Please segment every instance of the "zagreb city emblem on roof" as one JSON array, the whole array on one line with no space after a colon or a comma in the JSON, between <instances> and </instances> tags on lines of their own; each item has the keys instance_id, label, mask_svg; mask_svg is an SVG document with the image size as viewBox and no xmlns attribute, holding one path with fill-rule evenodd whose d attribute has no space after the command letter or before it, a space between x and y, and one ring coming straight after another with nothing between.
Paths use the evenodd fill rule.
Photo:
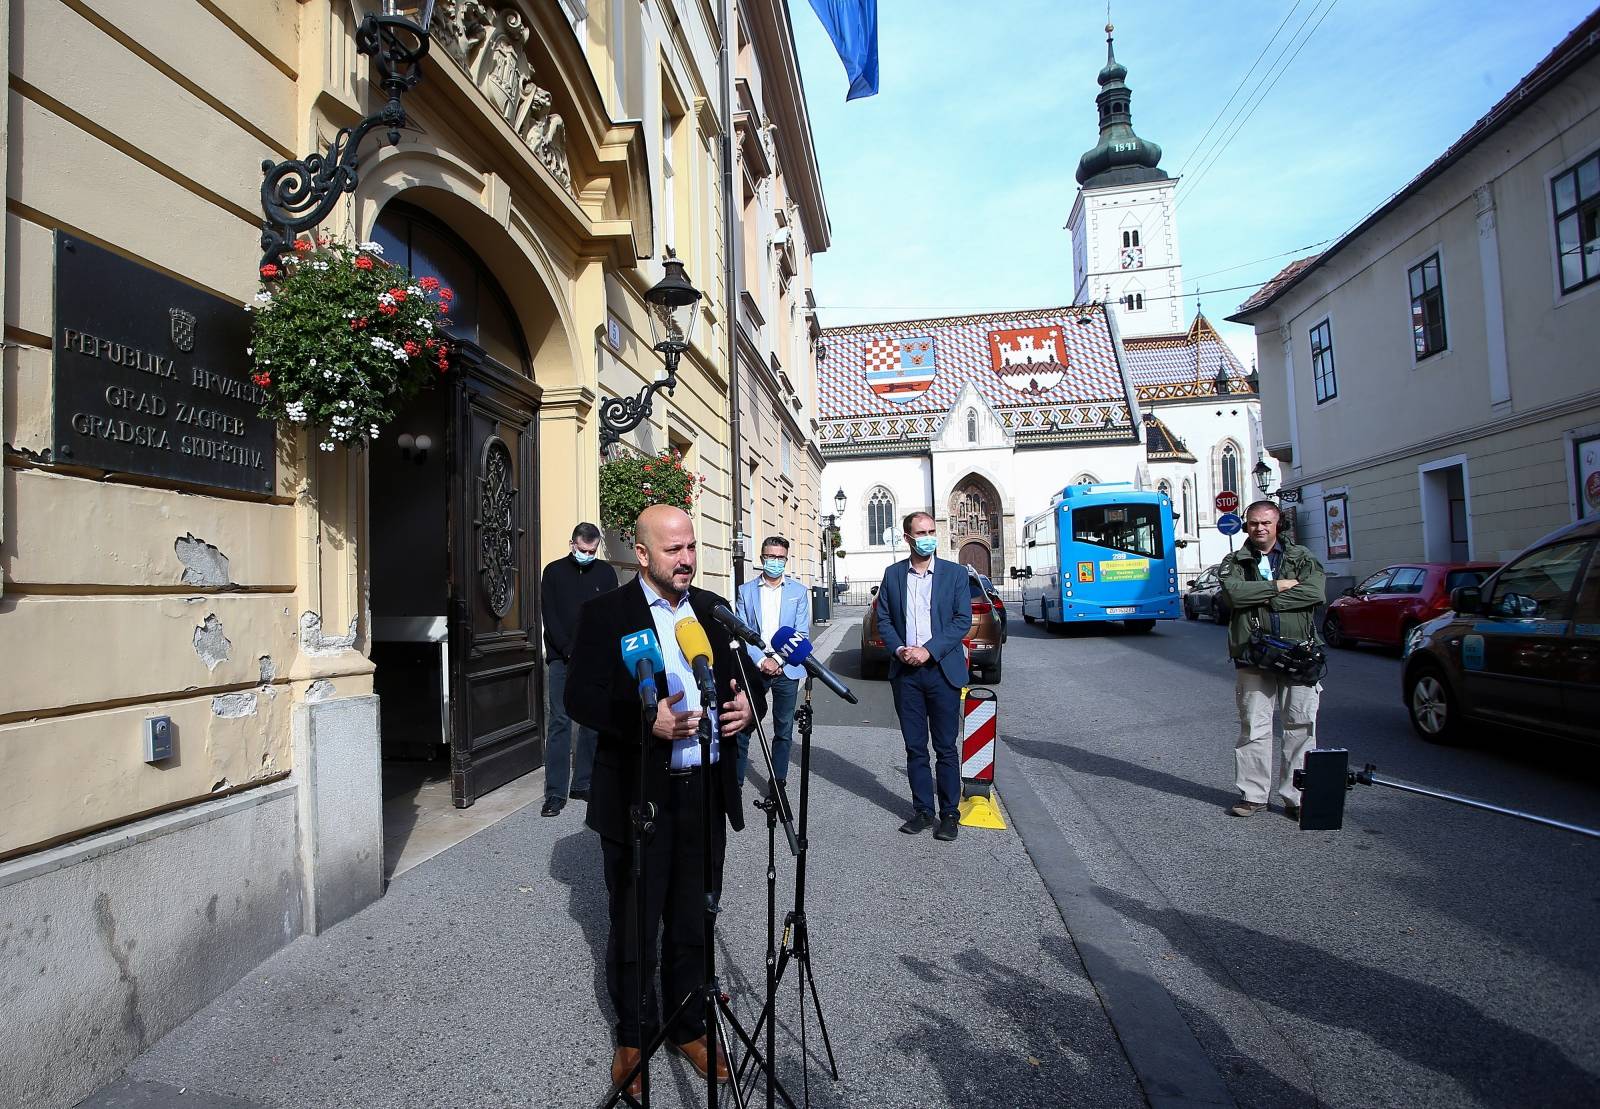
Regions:
<instances>
[{"instance_id":1,"label":"zagreb city emblem on roof","mask_svg":"<svg viewBox=\"0 0 1600 1109\"><path fill-rule=\"evenodd\" d=\"M926 392L936 376L935 347L932 336L924 335L912 337L873 339L863 344L863 364L866 380L873 393L882 399L902 404L915 400Z\"/></svg>"},{"instance_id":2,"label":"zagreb city emblem on roof","mask_svg":"<svg viewBox=\"0 0 1600 1109\"><path fill-rule=\"evenodd\" d=\"M1066 376L1068 359L1060 326L1040 326L1038 327L992 331L987 334L991 365L1002 381L1016 391L1029 394L1042 394L1054 388Z\"/></svg>"}]
</instances>

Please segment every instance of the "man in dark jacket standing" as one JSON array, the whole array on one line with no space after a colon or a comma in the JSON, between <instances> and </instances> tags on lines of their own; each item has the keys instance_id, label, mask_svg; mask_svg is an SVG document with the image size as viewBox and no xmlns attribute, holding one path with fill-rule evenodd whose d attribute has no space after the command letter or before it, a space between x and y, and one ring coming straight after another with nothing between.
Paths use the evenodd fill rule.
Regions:
<instances>
[{"instance_id":1,"label":"man in dark jacket standing","mask_svg":"<svg viewBox=\"0 0 1600 1109\"><path fill-rule=\"evenodd\" d=\"M618 1019L611 1082L620 1083L639 1061L640 1051L659 1025L653 976L658 938L661 951L661 1005L668 1014L704 982L705 879L709 876L713 897L720 891L727 825L739 831L744 825L737 774L737 735L753 722L752 704L736 680L737 658L726 634L716 632L710 611L725 599L690 585L698 560L692 519L680 509L657 504L642 512L635 526L639 579L586 603L581 613L565 700L572 718L599 731L586 824L599 834L609 903L606 982ZM630 811L639 791L642 704L636 678L622 662L621 638L648 630L656 635L666 667L644 761L644 799L654 807L654 826L643 846L644 926L648 940L641 969L636 937ZM698 622L710 640L716 704L705 705L674 629L684 621ZM669 1043L704 1075L711 1067L703 1008L692 1003L667 1030ZM707 779L697 736L699 721L710 714L712 767ZM717 1080L727 1080L726 1045L718 1046ZM651 987L646 1012L640 1012L640 976ZM711 789L712 826L704 826L705 789ZM758 707L763 705L759 689L751 692Z\"/></svg>"},{"instance_id":2,"label":"man in dark jacket standing","mask_svg":"<svg viewBox=\"0 0 1600 1109\"><path fill-rule=\"evenodd\" d=\"M594 524L581 521L572 532L567 555L545 566L541 583L542 613L547 666L547 691L549 703L545 801L541 814L546 817L558 816L567 801L569 779L572 796L587 801L596 742L595 730L579 725L575 771L572 765L572 723L564 704L564 693L580 607L588 599L617 587L616 573L609 564L596 560L602 534Z\"/></svg>"},{"instance_id":3,"label":"man in dark jacket standing","mask_svg":"<svg viewBox=\"0 0 1600 1109\"><path fill-rule=\"evenodd\" d=\"M1303 767L1306 752L1315 747L1315 724L1322 684L1295 684L1282 676L1245 664L1246 652L1254 629L1296 642L1317 639L1315 609L1325 601L1325 570L1308 548L1279 540L1280 509L1271 500L1252 502L1245 513L1246 543L1219 563L1218 575L1230 609L1229 652L1236 668L1236 700L1241 726L1235 746L1238 800L1229 811L1233 816L1250 817L1267 808L1272 784L1274 710L1280 718L1281 736L1277 792L1287 816L1298 819L1301 792L1293 783L1293 771Z\"/></svg>"}]
</instances>

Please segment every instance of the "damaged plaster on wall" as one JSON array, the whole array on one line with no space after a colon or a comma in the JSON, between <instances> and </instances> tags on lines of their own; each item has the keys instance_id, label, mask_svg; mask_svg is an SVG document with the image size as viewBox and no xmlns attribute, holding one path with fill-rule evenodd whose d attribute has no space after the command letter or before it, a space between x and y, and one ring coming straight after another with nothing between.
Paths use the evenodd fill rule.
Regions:
<instances>
[{"instance_id":1,"label":"damaged plaster on wall","mask_svg":"<svg viewBox=\"0 0 1600 1109\"><path fill-rule=\"evenodd\" d=\"M307 611L300 617L300 636L302 649L309 655L324 656L335 655L354 648L357 631L357 618L351 617L347 634L339 636L327 636L323 634L321 616L315 612Z\"/></svg>"},{"instance_id":2,"label":"damaged plaster on wall","mask_svg":"<svg viewBox=\"0 0 1600 1109\"><path fill-rule=\"evenodd\" d=\"M175 553L184 566L182 584L223 587L231 584L229 560L218 548L190 534L175 540Z\"/></svg>"},{"instance_id":3,"label":"damaged plaster on wall","mask_svg":"<svg viewBox=\"0 0 1600 1109\"><path fill-rule=\"evenodd\" d=\"M214 716L227 719L235 719L255 715L258 708L258 701L255 692L242 692L212 696L212 711Z\"/></svg>"},{"instance_id":4,"label":"damaged plaster on wall","mask_svg":"<svg viewBox=\"0 0 1600 1109\"><path fill-rule=\"evenodd\" d=\"M195 651L207 665L209 670L213 670L221 663L230 658L231 644L224 634L221 623L214 614L207 614L203 624L195 629L193 641Z\"/></svg>"},{"instance_id":5,"label":"damaged plaster on wall","mask_svg":"<svg viewBox=\"0 0 1600 1109\"><path fill-rule=\"evenodd\" d=\"M307 688L304 700L309 703L329 700L335 697L336 691L334 684L326 679L316 679Z\"/></svg>"}]
</instances>

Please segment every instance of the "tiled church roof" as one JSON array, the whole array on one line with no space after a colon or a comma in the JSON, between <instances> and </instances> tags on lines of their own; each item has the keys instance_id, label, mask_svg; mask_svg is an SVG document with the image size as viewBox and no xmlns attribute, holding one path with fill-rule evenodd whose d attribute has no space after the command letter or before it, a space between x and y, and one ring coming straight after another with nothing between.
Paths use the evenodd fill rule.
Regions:
<instances>
[{"instance_id":1,"label":"tiled church roof","mask_svg":"<svg viewBox=\"0 0 1600 1109\"><path fill-rule=\"evenodd\" d=\"M1192 464L1196 462L1195 456L1187 450L1185 443L1171 432L1169 428L1154 413L1147 411L1144 414L1145 442L1147 459L1152 462L1172 462Z\"/></svg>"},{"instance_id":2,"label":"tiled church roof","mask_svg":"<svg viewBox=\"0 0 1600 1109\"><path fill-rule=\"evenodd\" d=\"M1216 394L1219 372L1225 372L1229 393L1251 393L1247 370L1203 314L1197 316L1187 333L1127 338L1122 340L1132 379L1141 402Z\"/></svg>"}]
</instances>

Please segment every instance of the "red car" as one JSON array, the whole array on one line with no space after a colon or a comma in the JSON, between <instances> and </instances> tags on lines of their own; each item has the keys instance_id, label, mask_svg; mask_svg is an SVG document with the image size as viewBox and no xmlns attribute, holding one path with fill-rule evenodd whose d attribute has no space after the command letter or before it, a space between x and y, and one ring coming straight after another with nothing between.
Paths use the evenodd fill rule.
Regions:
<instances>
[{"instance_id":1,"label":"red car","mask_svg":"<svg viewBox=\"0 0 1600 1109\"><path fill-rule=\"evenodd\" d=\"M1450 592L1457 587L1475 587L1500 567L1499 563L1416 563L1393 565L1375 573L1330 603L1322 631L1328 646L1343 647L1362 641L1400 648L1412 628L1450 610Z\"/></svg>"}]
</instances>

